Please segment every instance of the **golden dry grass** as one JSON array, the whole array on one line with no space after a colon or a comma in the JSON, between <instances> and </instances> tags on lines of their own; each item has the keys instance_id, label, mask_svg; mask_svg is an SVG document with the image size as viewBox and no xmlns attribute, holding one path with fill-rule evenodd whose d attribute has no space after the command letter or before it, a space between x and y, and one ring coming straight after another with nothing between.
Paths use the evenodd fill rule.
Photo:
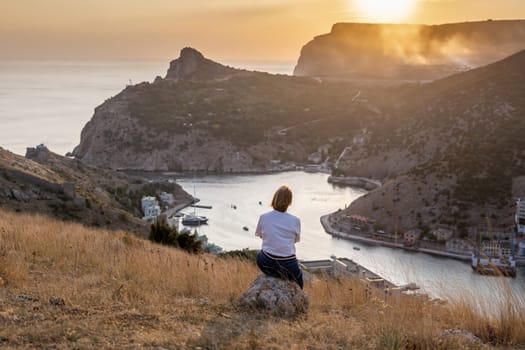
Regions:
<instances>
[{"instance_id":1,"label":"golden dry grass","mask_svg":"<svg viewBox=\"0 0 525 350\"><path fill-rule=\"evenodd\" d=\"M135 348L282 349L432 349L481 348L490 346L523 346L525 342L525 315L516 307L517 303L510 298L499 316L480 315L461 301L447 304L404 295L386 295L378 290L368 289L359 281L348 279L316 278L304 288L310 297L310 310L306 317L294 320L282 320L244 311L237 306L237 301L259 272L253 264L235 259L221 259L207 255L190 255L178 250L153 244L122 232L97 231L78 225L54 221L39 216L15 214L0 210L0 348ZM457 327L481 337L485 345L466 342L460 344L458 339L440 336L443 330Z\"/></svg>"}]
</instances>

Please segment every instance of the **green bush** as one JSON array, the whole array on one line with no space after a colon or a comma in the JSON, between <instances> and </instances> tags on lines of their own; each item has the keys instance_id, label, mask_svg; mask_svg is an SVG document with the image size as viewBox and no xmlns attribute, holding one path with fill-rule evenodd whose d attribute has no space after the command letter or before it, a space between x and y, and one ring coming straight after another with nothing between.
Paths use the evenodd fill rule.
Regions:
<instances>
[{"instance_id":1,"label":"green bush","mask_svg":"<svg viewBox=\"0 0 525 350\"><path fill-rule=\"evenodd\" d=\"M203 252L202 242L196 234L186 233L179 233L176 228L173 228L162 222L158 222L151 225L149 238L151 241L165 245L176 247L195 254Z\"/></svg>"}]
</instances>

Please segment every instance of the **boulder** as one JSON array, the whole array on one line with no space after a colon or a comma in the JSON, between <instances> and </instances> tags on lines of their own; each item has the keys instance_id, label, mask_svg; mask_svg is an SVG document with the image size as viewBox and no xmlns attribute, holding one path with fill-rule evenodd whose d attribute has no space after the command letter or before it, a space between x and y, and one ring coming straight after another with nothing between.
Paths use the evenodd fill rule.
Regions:
<instances>
[{"instance_id":1,"label":"boulder","mask_svg":"<svg viewBox=\"0 0 525 350\"><path fill-rule=\"evenodd\" d=\"M18 201L23 202L29 202L30 198L31 200L30 196L23 192L15 189L11 189L11 197Z\"/></svg>"},{"instance_id":2,"label":"boulder","mask_svg":"<svg viewBox=\"0 0 525 350\"><path fill-rule=\"evenodd\" d=\"M456 345L471 346L482 347L483 343L481 339L470 332L466 330L457 328L453 328L451 329L447 329L442 331L438 336L439 341Z\"/></svg>"},{"instance_id":3,"label":"boulder","mask_svg":"<svg viewBox=\"0 0 525 350\"><path fill-rule=\"evenodd\" d=\"M294 282L268 276L264 275L260 275L255 280L252 285L244 294L240 300L240 305L250 310L257 310L262 311L276 317L293 318L307 313L309 304L308 298L305 292Z\"/></svg>"}]
</instances>

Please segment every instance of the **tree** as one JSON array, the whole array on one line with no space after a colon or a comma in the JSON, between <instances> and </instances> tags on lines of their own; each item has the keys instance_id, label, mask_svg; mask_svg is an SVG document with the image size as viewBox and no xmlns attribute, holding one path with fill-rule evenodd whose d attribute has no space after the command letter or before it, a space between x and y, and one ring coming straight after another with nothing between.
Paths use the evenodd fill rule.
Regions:
<instances>
[{"instance_id":1,"label":"tree","mask_svg":"<svg viewBox=\"0 0 525 350\"><path fill-rule=\"evenodd\" d=\"M197 254L203 251L202 243L197 234L183 233L179 233L176 228L171 227L163 222L158 221L151 225L149 239L154 242L170 246L177 247L191 253Z\"/></svg>"}]
</instances>

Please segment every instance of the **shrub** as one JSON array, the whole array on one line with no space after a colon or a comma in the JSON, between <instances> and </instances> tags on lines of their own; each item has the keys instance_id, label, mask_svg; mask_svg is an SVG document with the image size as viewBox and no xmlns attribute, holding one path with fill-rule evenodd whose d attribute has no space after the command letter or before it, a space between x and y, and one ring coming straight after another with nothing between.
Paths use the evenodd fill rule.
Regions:
<instances>
[{"instance_id":1,"label":"shrub","mask_svg":"<svg viewBox=\"0 0 525 350\"><path fill-rule=\"evenodd\" d=\"M203 251L202 242L198 238L197 234L185 233L179 233L176 228L172 228L165 223L157 222L151 225L149 239L154 242L170 246L177 247L191 253L200 253Z\"/></svg>"}]
</instances>

